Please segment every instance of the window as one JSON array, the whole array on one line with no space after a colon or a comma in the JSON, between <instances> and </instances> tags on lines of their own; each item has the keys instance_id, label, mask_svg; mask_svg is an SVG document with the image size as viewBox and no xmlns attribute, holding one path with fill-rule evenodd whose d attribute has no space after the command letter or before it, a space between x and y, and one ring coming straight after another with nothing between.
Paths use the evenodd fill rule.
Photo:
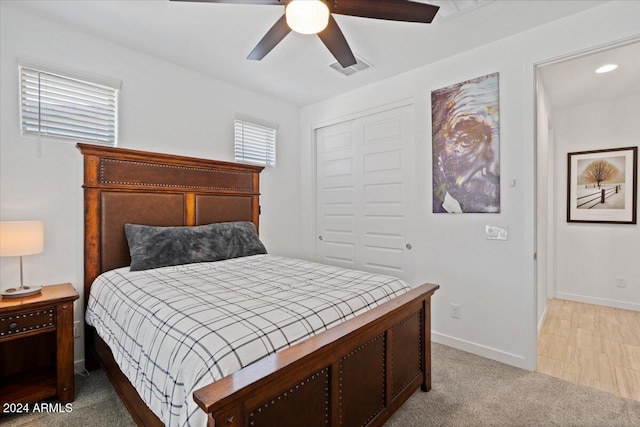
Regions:
<instances>
[{"instance_id":1,"label":"window","mask_svg":"<svg viewBox=\"0 0 640 427\"><path fill-rule=\"evenodd\" d=\"M235 158L236 162L262 165L270 167L275 167L276 155L275 151L277 126L268 124L259 124L240 119L236 117L234 124L235 146Z\"/></svg>"},{"instance_id":2,"label":"window","mask_svg":"<svg viewBox=\"0 0 640 427\"><path fill-rule=\"evenodd\" d=\"M115 145L117 136L117 96L119 84L117 88L22 65L20 67L21 117L22 135L39 135L43 137Z\"/></svg>"}]
</instances>

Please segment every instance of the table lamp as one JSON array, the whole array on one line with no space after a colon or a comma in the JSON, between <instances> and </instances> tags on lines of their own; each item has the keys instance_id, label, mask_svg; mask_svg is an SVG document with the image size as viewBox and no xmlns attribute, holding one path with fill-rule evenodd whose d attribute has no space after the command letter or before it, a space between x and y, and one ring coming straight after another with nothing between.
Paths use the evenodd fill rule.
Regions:
<instances>
[{"instance_id":1,"label":"table lamp","mask_svg":"<svg viewBox=\"0 0 640 427\"><path fill-rule=\"evenodd\" d=\"M4 222L0 222L0 257L16 256L20 257L20 287L6 289L0 293L5 298L11 298L37 294L41 291L41 286L24 286L23 279L23 269L22 256L42 253L44 248L44 240L43 223L40 221L8 221Z\"/></svg>"}]
</instances>

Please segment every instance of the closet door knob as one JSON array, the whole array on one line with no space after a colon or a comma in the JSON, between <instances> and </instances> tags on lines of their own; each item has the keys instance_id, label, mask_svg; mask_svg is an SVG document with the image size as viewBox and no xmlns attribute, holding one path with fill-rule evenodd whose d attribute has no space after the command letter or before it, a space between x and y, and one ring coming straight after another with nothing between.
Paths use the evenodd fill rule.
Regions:
<instances>
[{"instance_id":1,"label":"closet door knob","mask_svg":"<svg viewBox=\"0 0 640 427\"><path fill-rule=\"evenodd\" d=\"M410 250L412 249L412 245L409 243L408 243L405 245L406 249Z\"/></svg>"}]
</instances>

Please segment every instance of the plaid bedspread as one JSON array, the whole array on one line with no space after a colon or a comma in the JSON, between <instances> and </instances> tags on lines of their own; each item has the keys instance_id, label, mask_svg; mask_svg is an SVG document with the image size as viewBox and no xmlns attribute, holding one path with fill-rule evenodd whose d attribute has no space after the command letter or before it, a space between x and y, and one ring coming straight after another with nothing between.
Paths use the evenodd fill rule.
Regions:
<instances>
[{"instance_id":1,"label":"plaid bedspread","mask_svg":"<svg viewBox=\"0 0 640 427\"><path fill-rule=\"evenodd\" d=\"M110 347L117 363L152 411L168 426L206 426L206 415L193 401L192 392L255 361L342 322L409 290L409 285L396 278L345 269L271 255L258 255L216 262L193 264L132 272L127 267L107 272L98 277L92 286L85 318Z\"/></svg>"}]
</instances>

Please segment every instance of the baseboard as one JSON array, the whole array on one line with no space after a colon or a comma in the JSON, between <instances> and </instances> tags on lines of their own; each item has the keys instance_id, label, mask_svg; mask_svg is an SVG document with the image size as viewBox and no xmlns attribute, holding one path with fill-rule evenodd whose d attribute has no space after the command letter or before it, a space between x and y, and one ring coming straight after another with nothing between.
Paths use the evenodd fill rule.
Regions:
<instances>
[{"instance_id":1,"label":"baseboard","mask_svg":"<svg viewBox=\"0 0 640 427\"><path fill-rule=\"evenodd\" d=\"M636 311L640 311L640 304L630 302L620 301L602 298L592 297L574 294L560 292L556 292L554 296L559 299L564 299L579 302L590 304L601 305L616 308L629 310Z\"/></svg>"},{"instance_id":2,"label":"baseboard","mask_svg":"<svg viewBox=\"0 0 640 427\"><path fill-rule=\"evenodd\" d=\"M548 302L547 305L546 305L543 313L538 323L537 330L537 331L539 335L542 326L546 317L548 306Z\"/></svg>"},{"instance_id":3,"label":"baseboard","mask_svg":"<svg viewBox=\"0 0 640 427\"><path fill-rule=\"evenodd\" d=\"M523 369L531 371L533 370L529 365L529 364L525 357L510 353L504 351L479 344L432 331L432 341L436 343L445 345L503 363ZM535 360L533 364L535 367Z\"/></svg>"}]
</instances>

